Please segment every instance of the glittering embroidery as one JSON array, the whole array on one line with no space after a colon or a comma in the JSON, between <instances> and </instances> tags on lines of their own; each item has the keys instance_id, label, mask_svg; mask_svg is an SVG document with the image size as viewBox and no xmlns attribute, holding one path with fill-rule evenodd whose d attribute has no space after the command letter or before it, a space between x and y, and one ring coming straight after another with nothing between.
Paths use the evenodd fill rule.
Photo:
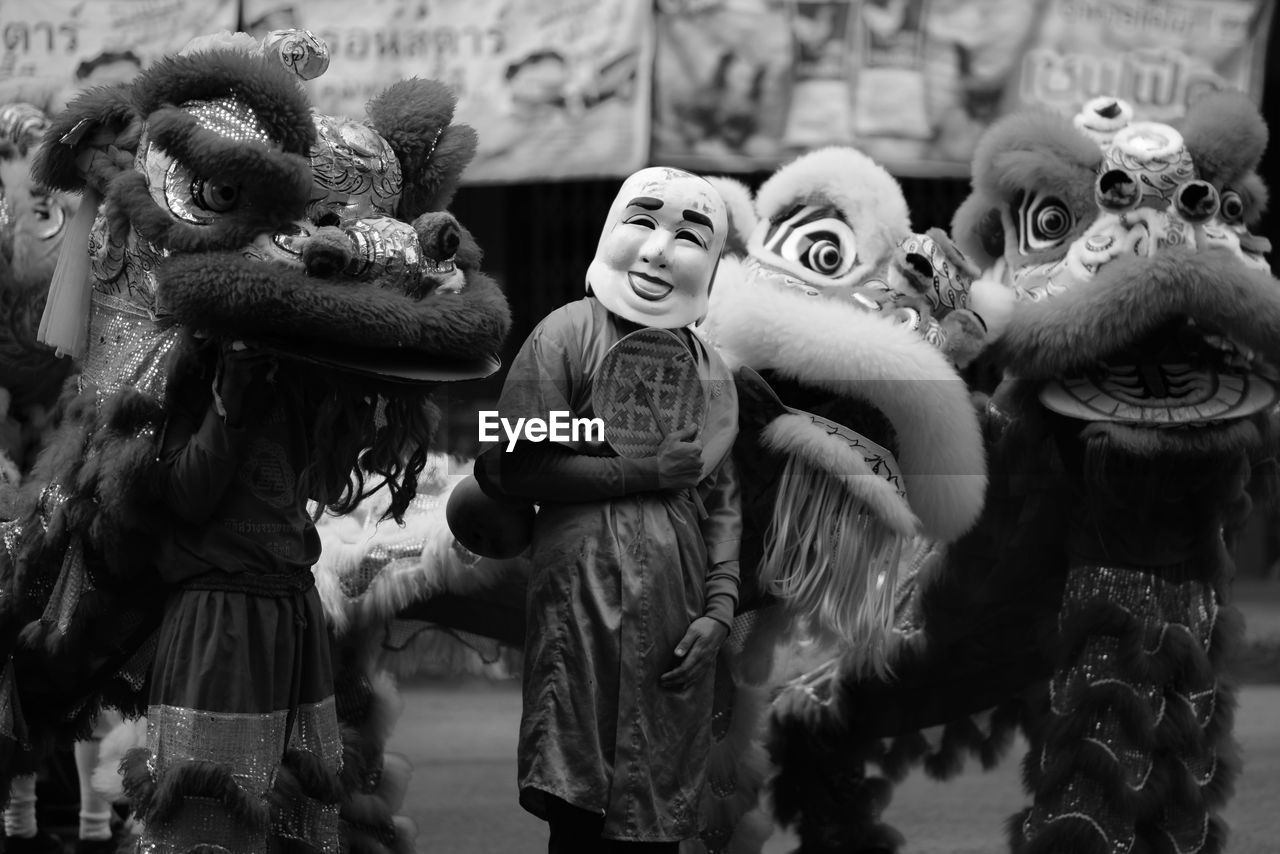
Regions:
<instances>
[{"instance_id":1,"label":"glittering embroidery","mask_svg":"<svg viewBox=\"0 0 1280 854\"><path fill-rule=\"evenodd\" d=\"M152 705L148 712L148 742L156 759L157 774L162 775L171 763L186 760L208 761L226 766L244 787L254 793L262 793L268 788L279 757L288 713L283 710L261 714L212 712L166 705ZM336 770L341 767L342 750L332 698L299 707L290 746L315 754L327 766Z\"/></svg>"},{"instance_id":2,"label":"glittering embroidery","mask_svg":"<svg viewBox=\"0 0 1280 854\"><path fill-rule=\"evenodd\" d=\"M58 578L52 597L47 601L42 621L55 627L59 634L66 636L76 615L76 610L83 593L94 590L87 573L82 547L76 540L67 551Z\"/></svg>"},{"instance_id":3,"label":"glittering embroidery","mask_svg":"<svg viewBox=\"0 0 1280 854\"><path fill-rule=\"evenodd\" d=\"M337 213L344 225L361 218L373 216L393 216L400 197L403 179L399 162L387 141L366 125L335 117L316 115L317 143L310 153L314 184L309 210L325 210Z\"/></svg>"},{"instance_id":4,"label":"glittering embroidery","mask_svg":"<svg viewBox=\"0 0 1280 854\"><path fill-rule=\"evenodd\" d=\"M255 142L276 150L282 148L270 136L253 110L245 102L232 98L219 98L207 101L195 100L184 103L181 108L193 116L202 129L211 131L238 143Z\"/></svg>"},{"instance_id":5,"label":"glittering embroidery","mask_svg":"<svg viewBox=\"0 0 1280 854\"><path fill-rule=\"evenodd\" d=\"M1162 657L1188 646L1187 642L1171 643L1170 636L1180 632L1202 656L1207 654L1220 609L1211 586L1197 581L1173 583L1147 572L1113 567L1078 566L1069 574L1058 621L1064 626L1092 603L1104 602L1122 609L1136 624L1139 656ZM1212 675L1206 675L1201 683L1186 684L1194 670L1179 670L1171 683L1135 677L1127 657L1135 652L1123 647L1121 637L1099 634L1088 638L1071 666L1061 671L1050 681L1050 703L1053 714L1062 717L1088 712L1090 691L1098 686L1123 687L1149 710L1151 731L1159 731L1170 703L1186 703L1200 728L1207 728L1216 711L1217 687ZM1083 743L1101 749L1118 767L1118 773L1131 790L1144 790L1157 763L1177 762L1197 786L1208 786L1218 769L1218 756L1211 750L1183 749L1174 758L1135 746L1113 711L1104 707L1100 719L1091 721ZM1135 828L1123 822L1096 783L1078 774L1064 787L1036 803L1022 827L1028 841L1050 824L1071 819L1083 820L1103 837L1111 854L1126 854L1134 846ZM1166 811L1158 826L1181 854L1199 851L1207 839L1208 811L1183 809L1175 816ZM1047 769L1051 752L1047 744L1040 754L1041 771Z\"/></svg>"},{"instance_id":6,"label":"glittering embroidery","mask_svg":"<svg viewBox=\"0 0 1280 854\"><path fill-rule=\"evenodd\" d=\"M244 823L232 819L227 809L212 798L188 797L183 799L180 822L150 822L145 825L136 850L141 854L186 854L194 850L219 854L268 854L269 846L267 833L255 831Z\"/></svg>"},{"instance_id":7,"label":"glittering embroidery","mask_svg":"<svg viewBox=\"0 0 1280 854\"><path fill-rule=\"evenodd\" d=\"M68 492L59 481L53 480L41 492L38 503L38 515L43 531L47 533L54 513L62 507L70 497Z\"/></svg>"},{"instance_id":8,"label":"glittering embroidery","mask_svg":"<svg viewBox=\"0 0 1280 854\"><path fill-rule=\"evenodd\" d=\"M1111 854L1128 854L1134 846L1135 836L1134 827L1119 816L1106 797L1092 781L1077 775L1064 788L1060 804L1051 810L1040 805L1034 806L1023 823L1023 834L1028 841L1032 840L1045 826L1066 821L1082 821L1098 833Z\"/></svg>"},{"instance_id":9,"label":"glittering embroidery","mask_svg":"<svg viewBox=\"0 0 1280 854\"><path fill-rule=\"evenodd\" d=\"M169 356L182 335L180 327L159 328L149 316L142 315L123 301L94 292L90 323L90 345L86 354L82 372L82 384L96 387L100 403L107 397L128 387L163 404L167 378L165 369Z\"/></svg>"},{"instance_id":10,"label":"glittering embroidery","mask_svg":"<svg viewBox=\"0 0 1280 854\"><path fill-rule=\"evenodd\" d=\"M16 561L19 545L22 537L23 529L22 523L16 519L0 524L0 537L3 541L3 547L10 563Z\"/></svg>"},{"instance_id":11,"label":"glittering embroidery","mask_svg":"<svg viewBox=\"0 0 1280 854\"><path fill-rule=\"evenodd\" d=\"M283 710L266 713L223 713L155 704L148 709L148 745L152 754L147 764L158 781L174 763L190 760L214 763L227 768L248 796L266 799L281 755L288 712ZM267 835L253 832L211 800L194 813L188 813L191 804L203 799L186 800L181 821L147 824L139 850L163 854L182 854L197 844L220 845L235 853L268 851ZM289 746L312 754L336 774L342 768L342 750L333 697L298 707ZM305 798L276 815L276 834L308 839L322 852L338 851L336 809Z\"/></svg>"},{"instance_id":12,"label":"glittering embroidery","mask_svg":"<svg viewBox=\"0 0 1280 854\"><path fill-rule=\"evenodd\" d=\"M1177 811L1165 809L1162 824L1164 834L1178 854L1195 854L1203 849L1208 839L1209 829L1209 817L1207 813L1190 815Z\"/></svg>"}]
</instances>

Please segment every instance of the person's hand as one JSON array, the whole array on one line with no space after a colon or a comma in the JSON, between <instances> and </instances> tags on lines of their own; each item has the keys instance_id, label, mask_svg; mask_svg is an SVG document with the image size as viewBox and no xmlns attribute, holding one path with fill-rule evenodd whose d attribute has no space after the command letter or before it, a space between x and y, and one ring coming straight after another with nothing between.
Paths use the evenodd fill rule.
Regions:
<instances>
[{"instance_id":1,"label":"person's hand","mask_svg":"<svg viewBox=\"0 0 1280 854\"><path fill-rule=\"evenodd\" d=\"M684 689L698 681L714 663L720 647L728 634L728 628L722 623L710 617L703 616L694 620L675 649L675 655L680 664L660 676L660 685L665 689L676 691Z\"/></svg>"},{"instance_id":2,"label":"person's hand","mask_svg":"<svg viewBox=\"0 0 1280 854\"><path fill-rule=\"evenodd\" d=\"M215 400L215 406L229 424L237 426L263 412L270 406L272 394L270 380L276 365L275 357L258 349L246 347L242 342L233 342L222 345L213 385Z\"/></svg>"},{"instance_id":3,"label":"person's hand","mask_svg":"<svg viewBox=\"0 0 1280 854\"><path fill-rule=\"evenodd\" d=\"M664 490L668 489L675 490L695 487L701 479L702 460L701 455L701 443L695 439L697 428L690 426L679 430L669 433L658 447L656 454L659 487Z\"/></svg>"}]
</instances>

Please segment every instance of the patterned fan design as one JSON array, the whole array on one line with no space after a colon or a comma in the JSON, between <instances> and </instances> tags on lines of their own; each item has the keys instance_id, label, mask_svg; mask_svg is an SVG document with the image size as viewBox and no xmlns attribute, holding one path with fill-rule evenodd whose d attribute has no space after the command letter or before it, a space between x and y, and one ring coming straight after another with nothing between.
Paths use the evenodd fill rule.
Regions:
<instances>
[{"instance_id":1,"label":"patterned fan design","mask_svg":"<svg viewBox=\"0 0 1280 854\"><path fill-rule=\"evenodd\" d=\"M595 413L604 420L606 441L619 455L630 457L650 456L654 453L667 433L691 426L701 429L705 416L705 395L695 359L688 346L672 331L656 329L642 329L624 337L610 348L592 382Z\"/></svg>"}]
</instances>

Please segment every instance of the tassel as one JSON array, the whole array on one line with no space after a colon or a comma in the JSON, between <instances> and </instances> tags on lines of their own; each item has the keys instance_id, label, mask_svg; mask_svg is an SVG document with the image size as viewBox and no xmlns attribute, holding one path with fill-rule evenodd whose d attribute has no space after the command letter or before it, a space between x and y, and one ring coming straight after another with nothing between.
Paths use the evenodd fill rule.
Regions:
<instances>
[{"instance_id":1,"label":"tassel","mask_svg":"<svg viewBox=\"0 0 1280 854\"><path fill-rule=\"evenodd\" d=\"M894 619L894 599L906 539L886 526L842 486L839 479L794 456L786 464L761 562L760 582L788 603L790 608L849 651L855 668L888 676L887 652Z\"/></svg>"},{"instance_id":2,"label":"tassel","mask_svg":"<svg viewBox=\"0 0 1280 854\"><path fill-rule=\"evenodd\" d=\"M68 226L57 261L37 336L38 341L54 348L57 354L79 359L84 354L87 342L91 291L89 272L89 237L102 200L97 191L86 185L78 209Z\"/></svg>"}]
</instances>

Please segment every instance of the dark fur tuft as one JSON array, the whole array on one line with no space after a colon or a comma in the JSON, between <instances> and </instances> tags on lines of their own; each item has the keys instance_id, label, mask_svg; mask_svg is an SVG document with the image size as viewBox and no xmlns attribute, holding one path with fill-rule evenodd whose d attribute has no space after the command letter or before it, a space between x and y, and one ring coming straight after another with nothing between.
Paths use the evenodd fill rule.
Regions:
<instances>
[{"instance_id":1,"label":"dark fur tuft","mask_svg":"<svg viewBox=\"0 0 1280 854\"><path fill-rule=\"evenodd\" d=\"M1205 95L1191 105L1182 124L1181 133L1201 178L1219 187L1236 183L1247 173L1255 170L1266 148L1268 133L1267 127L1256 106L1242 92L1220 91Z\"/></svg>"},{"instance_id":2,"label":"dark fur tuft","mask_svg":"<svg viewBox=\"0 0 1280 854\"><path fill-rule=\"evenodd\" d=\"M474 157L477 144L476 132L467 125L451 125L456 105L456 97L449 88L439 81L415 78L397 82L369 102L367 111L371 124L389 143L399 158L404 178L404 184L397 212L399 218L409 222L424 212L444 210L450 202L463 172Z\"/></svg>"},{"instance_id":3,"label":"dark fur tuft","mask_svg":"<svg viewBox=\"0 0 1280 854\"><path fill-rule=\"evenodd\" d=\"M132 155L136 147L141 116L136 109L128 85L92 88L74 98L63 111L54 118L33 161L32 174L36 182L52 188L72 192L81 192L87 184L104 194L109 181L121 172L132 168ZM95 150L101 155L92 158L88 169L76 161L82 153Z\"/></svg>"}]
</instances>

